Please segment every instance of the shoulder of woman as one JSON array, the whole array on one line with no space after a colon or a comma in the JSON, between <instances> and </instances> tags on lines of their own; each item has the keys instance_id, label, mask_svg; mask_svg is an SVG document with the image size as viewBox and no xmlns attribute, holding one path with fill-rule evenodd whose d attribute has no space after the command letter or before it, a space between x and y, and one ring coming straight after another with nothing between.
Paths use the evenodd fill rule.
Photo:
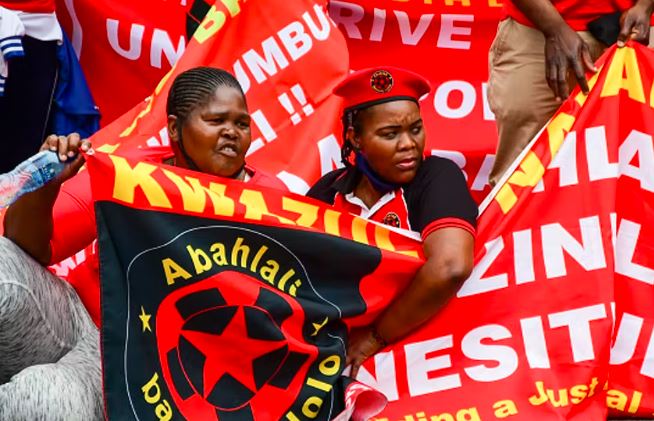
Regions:
<instances>
[{"instance_id":1,"label":"shoulder of woman","mask_svg":"<svg viewBox=\"0 0 654 421\"><path fill-rule=\"evenodd\" d=\"M333 186L337 179L346 174L347 168L341 168L332 171L324 175L317 181L313 185L307 193L306 196L330 202L335 194L336 190Z\"/></svg>"},{"instance_id":2,"label":"shoulder of woman","mask_svg":"<svg viewBox=\"0 0 654 421\"><path fill-rule=\"evenodd\" d=\"M430 177L441 176L447 177L452 176L462 175L462 171L455 162L447 158L436 156L429 156L422 161L418 174Z\"/></svg>"}]
</instances>

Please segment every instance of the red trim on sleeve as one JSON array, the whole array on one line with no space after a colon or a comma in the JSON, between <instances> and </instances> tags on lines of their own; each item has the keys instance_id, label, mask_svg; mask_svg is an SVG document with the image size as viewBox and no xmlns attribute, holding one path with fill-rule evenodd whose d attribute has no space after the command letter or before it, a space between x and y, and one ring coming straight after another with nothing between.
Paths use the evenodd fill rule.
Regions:
<instances>
[{"instance_id":1,"label":"red trim on sleeve","mask_svg":"<svg viewBox=\"0 0 654 421\"><path fill-rule=\"evenodd\" d=\"M439 229L449 227L461 228L469 232L473 237L476 236L476 230L469 222L459 218L453 217L446 217L448 218L443 218L433 221L425 227L422 231L421 236L423 240L430 234Z\"/></svg>"}]
</instances>

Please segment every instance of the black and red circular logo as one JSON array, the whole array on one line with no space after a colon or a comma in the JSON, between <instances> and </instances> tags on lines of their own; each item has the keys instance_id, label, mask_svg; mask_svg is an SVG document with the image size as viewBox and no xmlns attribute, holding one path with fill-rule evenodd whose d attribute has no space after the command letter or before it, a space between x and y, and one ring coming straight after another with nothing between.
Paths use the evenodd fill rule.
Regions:
<instances>
[{"instance_id":1,"label":"black and red circular logo","mask_svg":"<svg viewBox=\"0 0 654 421\"><path fill-rule=\"evenodd\" d=\"M255 413L280 412L291 405L301 386L301 376L296 379L296 374L307 368L306 364L310 357L310 350L288 340L284 332L300 331L304 322L304 314L301 307L270 288L250 281L249 275L233 271L226 271L200 282L201 288L190 286L178 292L186 292L164 300L159 310L157 333L162 368L178 407L184 415L207 420L229 418L248 420ZM239 284L238 289L231 288L232 284Z\"/></svg>"},{"instance_id":2,"label":"black and red circular logo","mask_svg":"<svg viewBox=\"0 0 654 421\"><path fill-rule=\"evenodd\" d=\"M383 219L383 224L398 228L400 228L401 224L399 216L396 213L392 212L388 212Z\"/></svg>"},{"instance_id":3,"label":"black and red circular logo","mask_svg":"<svg viewBox=\"0 0 654 421\"><path fill-rule=\"evenodd\" d=\"M378 93L387 93L393 88L394 82L392 75L388 71L384 70L378 70L373 73L370 80L370 84L373 90Z\"/></svg>"}]
</instances>

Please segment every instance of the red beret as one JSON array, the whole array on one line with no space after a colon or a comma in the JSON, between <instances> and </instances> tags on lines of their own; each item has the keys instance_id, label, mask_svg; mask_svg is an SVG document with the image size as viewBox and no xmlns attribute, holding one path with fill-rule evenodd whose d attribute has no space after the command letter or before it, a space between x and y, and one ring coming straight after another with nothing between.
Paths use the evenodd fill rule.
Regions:
<instances>
[{"instance_id":1,"label":"red beret","mask_svg":"<svg viewBox=\"0 0 654 421\"><path fill-rule=\"evenodd\" d=\"M400 68L386 66L363 69L352 73L334 88L333 93L344 98L344 109L362 108L390 101L403 99L417 101L431 90L430 86L426 79L416 73Z\"/></svg>"}]
</instances>

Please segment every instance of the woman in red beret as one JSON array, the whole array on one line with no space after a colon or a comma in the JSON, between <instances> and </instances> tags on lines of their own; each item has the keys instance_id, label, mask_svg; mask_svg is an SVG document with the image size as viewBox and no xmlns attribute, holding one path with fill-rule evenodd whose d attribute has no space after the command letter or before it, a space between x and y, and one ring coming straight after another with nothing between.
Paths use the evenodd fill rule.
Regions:
<instances>
[{"instance_id":1,"label":"woman in red beret","mask_svg":"<svg viewBox=\"0 0 654 421\"><path fill-rule=\"evenodd\" d=\"M472 270L477 207L470 195L462 172L451 160L433 156L424 159L425 133L418 100L431 91L428 82L419 75L399 68L384 67L365 69L351 74L334 89L334 93L344 98L342 160L345 167L326 174L310 190L307 195L332 205L340 210L395 227L420 232L426 261L410 284L371 326L350 333L346 362L353 365L351 375L355 378L361 363L387 345L405 336L435 315L457 291Z\"/></svg>"}]
</instances>

